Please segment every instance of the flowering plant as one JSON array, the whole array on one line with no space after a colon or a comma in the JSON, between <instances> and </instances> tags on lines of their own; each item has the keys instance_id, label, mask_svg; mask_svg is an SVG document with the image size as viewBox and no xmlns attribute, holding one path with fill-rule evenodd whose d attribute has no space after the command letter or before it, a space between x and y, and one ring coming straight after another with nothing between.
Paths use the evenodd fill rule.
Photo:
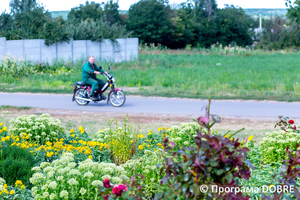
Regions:
<instances>
[{"instance_id":1,"label":"flowering plant","mask_svg":"<svg viewBox=\"0 0 300 200\"><path fill-rule=\"evenodd\" d=\"M295 125L295 121L291 119L288 118L290 117L286 117L284 118L283 116L279 116L279 120L281 120L275 124L275 128L278 127L280 127L283 131L287 132L288 129L290 129L294 131L295 132L300 133L300 130L297 130L297 126Z\"/></svg>"},{"instance_id":2,"label":"flowering plant","mask_svg":"<svg viewBox=\"0 0 300 200\"><path fill-rule=\"evenodd\" d=\"M98 195L98 186L103 186L103 180L109 178L113 184L121 184L124 180L128 181L129 179L126 175L125 169L112 163L98 163L88 159L82 162L76 163L74 161L74 154L70 153L65 153L59 159L54 161L51 163L45 162L40 164L40 166L31 169L36 172L30 179L30 181L34 186L32 190L35 199L58 199L56 198L65 199L102 199Z\"/></svg>"},{"instance_id":3,"label":"flowering plant","mask_svg":"<svg viewBox=\"0 0 300 200\"><path fill-rule=\"evenodd\" d=\"M13 134L18 136L27 141L31 142L35 142L39 144L44 144L48 141L53 142L60 138L65 138L64 130L61 128L60 124L60 120L52 118L51 118L49 114L42 114L39 119L36 115L26 115L18 117L15 119L10 120L11 126L10 124L9 130L10 134Z\"/></svg>"}]
</instances>

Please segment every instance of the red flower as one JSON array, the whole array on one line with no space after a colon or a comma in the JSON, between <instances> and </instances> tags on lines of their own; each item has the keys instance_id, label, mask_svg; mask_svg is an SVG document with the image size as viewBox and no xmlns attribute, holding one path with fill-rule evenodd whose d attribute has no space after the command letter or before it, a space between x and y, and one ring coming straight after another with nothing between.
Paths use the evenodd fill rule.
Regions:
<instances>
[{"instance_id":1,"label":"red flower","mask_svg":"<svg viewBox=\"0 0 300 200\"><path fill-rule=\"evenodd\" d=\"M110 198L109 194L105 195L103 198L104 200L108 200L109 196Z\"/></svg>"},{"instance_id":2,"label":"red flower","mask_svg":"<svg viewBox=\"0 0 300 200\"><path fill-rule=\"evenodd\" d=\"M103 184L105 188L110 188L112 186L110 184L110 180L109 179L105 179Z\"/></svg>"},{"instance_id":3,"label":"red flower","mask_svg":"<svg viewBox=\"0 0 300 200\"><path fill-rule=\"evenodd\" d=\"M114 187L112 192L117 196L115 197L121 197L123 192L126 191L127 191L127 187L124 185L118 185Z\"/></svg>"},{"instance_id":4,"label":"red flower","mask_svg":"<svg viewBox=\"0 0 300 200\"><path fill-rule=\"evenodd\" d=\"M296 130L296 126L294 126L293 129Z\"/></svg>"},{"instance_id":5,"label":"red flower","mask_svg":"<svg viewBox=\"0 0 300 200\"><path fill-rule=\"evenodd\" d=\"M290 124L294 124L294 120L289 120L288 123Z\"/></svg>"}]
</instances>

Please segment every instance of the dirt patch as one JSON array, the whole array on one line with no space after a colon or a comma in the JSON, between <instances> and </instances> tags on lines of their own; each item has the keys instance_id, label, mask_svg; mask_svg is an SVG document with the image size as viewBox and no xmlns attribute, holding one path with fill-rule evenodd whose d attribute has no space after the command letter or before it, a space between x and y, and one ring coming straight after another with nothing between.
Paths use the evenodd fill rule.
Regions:
<instances>
[{"instance_id":1,"label":"dirt patch","mask_svg":"<svg viewBox=\"0 0 300 200\"><path fill-rule=\"evenodd\" d=\"M100 130L108 127L107 121L113 119L116 123L118 120L118 124L113 123L113 126L122 126L125 116L123 114L108 112L96 113L92 112L44 109L34 108L27 109L13 108L9 108L0 110L0 122L3 122L7 126L9 126L9 120L18 116L34 114L39 115L46 113L50 114L53 117L61 120L61 125L68 130L72 129L76 129L80 126L84 127L89 134L93 135ZM245 130L236 136L240 138L246 138L253 134L255 138L258 141L268 132L275 130L274 126L278 119L274 118L258 118L236 117L222 117L221 123L215 124L213 130L218 132L220 134L224 134L229 131L233 132L245 127ZM182 123L186 123L191 122L199 117L195 115L184 115L162 114L136 114L128 114L129 123L132 123L134 128L138 129L142 132L148 132L150 129L154 131L161 127L170 127L174 125L179 125ZM299 119L294 119L296 123Z\"/></svg>"}]
</instances>

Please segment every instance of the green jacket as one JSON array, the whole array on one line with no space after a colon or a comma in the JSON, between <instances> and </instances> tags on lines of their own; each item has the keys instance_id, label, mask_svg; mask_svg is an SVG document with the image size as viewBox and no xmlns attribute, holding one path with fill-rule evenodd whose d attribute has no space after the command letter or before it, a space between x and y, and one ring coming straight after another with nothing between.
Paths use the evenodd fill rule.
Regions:
<instances>
[{"instance_id":1,"label":"green jacket","mask_svg":"<svg viewBox=\"0 0 300 200\"><path fill-rule=\"evenodd\" d=\"M89 61L88 61L83 65L82 70L82 78L83 82L85 82L90 78L96 79L96 73L95 75L94 71L98 71L102 74L105 72L94 63L94 70L93 68Z\"/></svg>"}]
</instances>

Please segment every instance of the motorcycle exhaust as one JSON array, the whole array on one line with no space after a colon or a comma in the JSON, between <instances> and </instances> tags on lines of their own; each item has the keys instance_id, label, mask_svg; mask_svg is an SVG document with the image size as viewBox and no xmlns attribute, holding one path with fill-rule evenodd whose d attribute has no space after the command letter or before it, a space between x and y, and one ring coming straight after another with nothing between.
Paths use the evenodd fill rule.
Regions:
<instances>
[{"instance_id":1,"label":"motorcycle exhaust","mask_svg":"<svg viewBox=\"0 0 300 200\"><path fill-rule=\"evenodd\" d=\"M75 97L75 99L83 100L87 101L91 101L93 100L85 98L79 97Z\"/></svg>"}]
</instances>

